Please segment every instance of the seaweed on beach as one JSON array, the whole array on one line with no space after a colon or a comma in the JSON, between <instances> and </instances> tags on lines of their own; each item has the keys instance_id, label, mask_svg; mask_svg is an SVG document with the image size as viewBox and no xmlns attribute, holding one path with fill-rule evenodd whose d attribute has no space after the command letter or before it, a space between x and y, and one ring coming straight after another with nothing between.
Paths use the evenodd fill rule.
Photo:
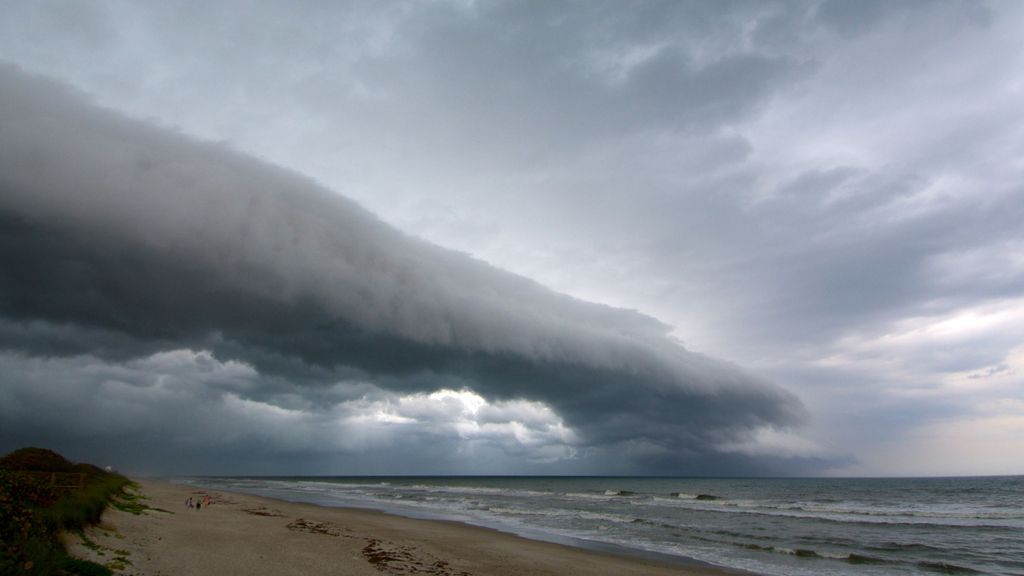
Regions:
<instances>
[{"instance_id":1,"label":"seaweed on beach","mask_svg":"<svg viewBox=\"0 0 1024 576\"><path fill-rule=\"evenodd\" d=\"M431 558L423 558L414 554L415 548L407 546L400 546L384 542L375 538L370 538L362 550L362 554L366 560L380 571L392 574L426 574L434 576L472 576L469 572L453 570L447 561Z\"/></svg>"},{"instance_id":2,"label":"seaweed on beach","mask_svg":"<svg viewBox=\"0 0 1024 576\"><path fill-rule=\"evenodd\" d=\"M310 533L327 535L336 537L341 535L340 530L331 524L326 522L311 521L300 518L290 523L286 526L290 530Z\"/></svg>"},{"instance_id":3,"label":"seaweed on beach","mask_svg":"<svg viewBox=\"0 0 1024 576\"><path fill-rule=\"evenodd\" d=\"M273 510L261 505L255 508L243 509L243 512L253 515L269 517L280 517L285 516L277 511Z\"/></svg>"}]
</instances>

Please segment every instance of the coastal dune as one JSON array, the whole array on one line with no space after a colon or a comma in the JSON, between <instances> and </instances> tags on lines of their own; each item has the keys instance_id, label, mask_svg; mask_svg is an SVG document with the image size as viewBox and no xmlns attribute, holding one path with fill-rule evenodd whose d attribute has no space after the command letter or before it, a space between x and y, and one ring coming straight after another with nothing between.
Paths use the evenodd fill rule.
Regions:
<instances>
[{"instance_id":1,"label":"coastal dune","mask_svg":"<svg viewBox=\"0 0 1024 576\"><path fill-rule=\"evenodd\" d=\"M519 575L722 575L728 572L707 567L680 565L642 557L624 556L525 539L514 535L455 522L405 518L369 510L334 508L288 502L244 494L220 492L156 481L138 481L141 505L135 509L107 509L100 524L77 534L65 534L66 546L73 555L109 566L118 574L144 576L191 574L241 575L320 574L368 575L393 574L424 574L442 576ZM213 503L197 511L184 506L188 497L199 500L208 495Z\"/></svg>"}]
</instances>

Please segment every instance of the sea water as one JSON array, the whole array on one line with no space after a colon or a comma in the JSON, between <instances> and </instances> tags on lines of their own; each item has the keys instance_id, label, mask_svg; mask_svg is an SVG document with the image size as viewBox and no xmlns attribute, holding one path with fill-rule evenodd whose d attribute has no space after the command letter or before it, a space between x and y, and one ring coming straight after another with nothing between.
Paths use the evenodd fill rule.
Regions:
<instances>
[{"instance_id":1,"label":"sea water","mask_svg":"<svg viewBox=\"0 0 1024 576\"><path fill-rule=\"evenodd\" d=\"M1024 477L897 479L713 479L609 477L247 477L182 479L189 484L332 506L367 507L407 516L450 519L495 528L529 537L587 546L613 546L642 552L664 554L772 576L932 574L940 573L1024 575Z\"/></svg>"}]
</instances>

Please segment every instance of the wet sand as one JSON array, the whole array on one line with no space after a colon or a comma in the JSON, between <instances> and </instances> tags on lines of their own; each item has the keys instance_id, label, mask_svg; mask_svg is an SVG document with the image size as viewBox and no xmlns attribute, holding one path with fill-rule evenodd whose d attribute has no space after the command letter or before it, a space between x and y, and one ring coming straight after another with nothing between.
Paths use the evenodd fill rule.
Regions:
<instances>
[{"instance_id":1,"label":"wet sand","mask_svg":"<svg viewBox=\"0 0 1024 576\"><path fill-rule=\"evenodd\" d=\"M99 525L86 530L84 536L66 534L66 542L73 555L111 566L117 574L144 576L328 574L346 575L423 574L440 576L569 575L667 575L720 576L733 573L699 566L688 566L646 558L613 554L526 539L494 530L454 522L411 519L368 510L324 507L147 480L139 482L140 502L148 507L140 514L109 508ZM201 499L208 494L214 503L197 511L184 506L187 498Z\"/></svg>"}]
</instances>

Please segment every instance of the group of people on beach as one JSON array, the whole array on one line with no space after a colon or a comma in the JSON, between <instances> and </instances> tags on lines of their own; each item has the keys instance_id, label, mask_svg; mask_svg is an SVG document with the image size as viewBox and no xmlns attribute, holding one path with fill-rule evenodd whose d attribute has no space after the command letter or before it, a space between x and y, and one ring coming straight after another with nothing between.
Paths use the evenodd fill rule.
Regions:
<instances>
[{"instance_id":1,"label":"group of people on beach","mask_svg":"<svg viewBox=\"0 0 1024 576\"><path fill-rule=\"evenodd\" d=\"M190 509L194 509L198 510L205 506L205 507L209 507L212 503L212 498L208 495L203 495L202 498L194 498L190 496L185 502L186 507Z\"/></svg>"}]
</instances>

